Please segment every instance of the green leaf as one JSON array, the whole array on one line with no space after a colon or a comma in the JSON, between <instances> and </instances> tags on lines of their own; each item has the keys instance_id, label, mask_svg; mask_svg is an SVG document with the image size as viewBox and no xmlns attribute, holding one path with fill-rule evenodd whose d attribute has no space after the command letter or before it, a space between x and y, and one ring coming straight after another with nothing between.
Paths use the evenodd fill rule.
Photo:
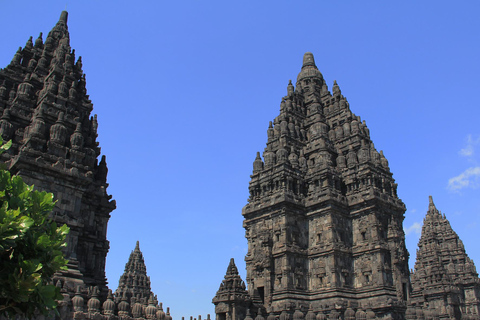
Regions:
<instances>
[{"instance_id":1,"label":"green leaf","mask_svg":"<svg viewBox=\"0 0 480 320\"><path fill-rule=\"evenodd\" d=\"M0 150L2 150L1 152L8 150L12 145L12 140L9 141L1 146L0 145ZM3 143L3 140L2 141Z\"/></svg>"}]
</instances>

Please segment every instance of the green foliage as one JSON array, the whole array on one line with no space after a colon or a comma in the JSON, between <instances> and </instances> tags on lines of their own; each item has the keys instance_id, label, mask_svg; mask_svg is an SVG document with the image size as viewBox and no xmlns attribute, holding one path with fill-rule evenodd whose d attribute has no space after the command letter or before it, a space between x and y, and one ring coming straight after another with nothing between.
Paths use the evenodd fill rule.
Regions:
<instances>
[{"instance_id":1,"label":"green foliage","mask_svg":"<svg viewBox=\"0 0 480 320\"><path fill-rule=\"evenodd\" d=\"M61 269L66 269L66 262L61 250L66 246L65 239L70 229L65 225L59 227L50 219L49 215L55 204L52 193L35 191L33 187L26 185L20 176L11 176L7 170L0 168L0 315L6 315L12 317L22 314L28 317L38 311L45 314L56 307L56 300L63 299L58 288L51 284L51 279L55 272ZM0 147L0 153L8 149L12 143L10 142ZM0 145L3 141L0 136Z\"/></svg>"}]
</instances>

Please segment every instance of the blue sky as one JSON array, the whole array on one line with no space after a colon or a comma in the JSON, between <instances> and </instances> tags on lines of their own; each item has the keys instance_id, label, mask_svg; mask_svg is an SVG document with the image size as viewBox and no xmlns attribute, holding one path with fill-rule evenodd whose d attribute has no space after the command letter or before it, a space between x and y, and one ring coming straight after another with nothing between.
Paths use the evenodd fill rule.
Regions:
<instances>
[{"instance_id":1,"label":"blue sky","mask_svg":"<svg viewBox=\"0 0 480 320\"><path fill-rule=\"evenodd\" d=\"M214 314L212 299L224 275L230 258L234 258L244 280L245 274L244 257L247 245L242 226L241 209L247 202L249 177L256 152L265 148L268 123L276 116L289 79L296 79L305 52L311 51L330 88L337 81L353 112L365 120L377 149L383 150L398 185L398 194L407 207L404 226L413 269L417 242L430 195L464 242L468 254L479 267L480 181L480 61L480 2L414 1L150 1L0 1L1 29L0 68L8 64L19 46L24 46L30 36L46 35L55 24L67 4L71 45L82 56L88 91L99 121L99 141L108 163L109 192L118 203L109 224L108 237L111 246L107 261L107 275L111 288L115 289L129 255L139 239L154 291L165 306L170 306L174 318Z\"/></svg>"}]
</instances>

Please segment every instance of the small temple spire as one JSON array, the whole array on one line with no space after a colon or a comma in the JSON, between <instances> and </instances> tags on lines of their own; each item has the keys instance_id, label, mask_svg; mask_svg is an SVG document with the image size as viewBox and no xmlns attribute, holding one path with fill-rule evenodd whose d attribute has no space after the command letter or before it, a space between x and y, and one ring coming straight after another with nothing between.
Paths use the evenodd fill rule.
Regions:
<instances>
[{"instance_id":1,"label":"small temple spire","mask_svg":"<svg viewBox=\"0 0 480 320\"><path fill-rule=\"evenodd\" d=\"M150 280L147 274L146 268L142 252L140 251L139 244L137 240L135 248L131 253L125 266L125 270L119 281L119 285L115 293L115 297L121 297L126 293L128 298L135 297L143 299L146 301L151 297L152 293Z\"/></svg>"},{"instance_id":2,"label":"small temple spire","mask_svg":"<svg viewBox=\"0 0 480 320\"><path fill-rule=\"evenodd\" d=\"M338 84L336 80L334 80L334 83L332 88L332 92L333 96L338 97L340 96L341 92L341 91Z\"/></svg>"},{"instance_id":3,"label":"small temple spire","mask_svg":"<svg viewBox=\"0 0 480 320\"><path fill-rule=\"evenodd\" d=\"M38 37L35 42L35 47L39 47L39 48L43 46L43 34L41 31Z\"/></svg>"},{"instance_id":4,"label":"small temple spire","mask_svg":"<svg viewBox=\"0 0 480 320\"><path fill-rule=\"evenodd\" d=\"M476 268L466 252L463 243L446 218L436 207L430 195L428 211L423 224L421 236L419 240L414 271L412 275L412 298L411 303L422 309L423 313L429 313L434 312L437 305L443 305L445 296L451 301L461 301L459 305L451 305L452 310L466 308L466 305L479 305L479 298L473 298L468 302L461 299L466 293L468 288L477 288L471 290L479 290L480 284Z\"/></svg>"},{"instance_id":5,"label":"small temple spire","mask_svg":"<svg viewBox=\"0 0 480 320\"><path fill-rule=\"evenodd\" d=\"M300 72L297 77L297 83L302 80L306 78L319 78L323 83L323 76L316 66L313 54L310 52L308 52L304 54L302 67Z\"/></svg>"},{"instance_id":6,"label":"small temple spire","mask_svg":"<svg viewBox=\"0 0 480 320\"><path fill-rule=\"evenodd\" d=\"M34 37L30 36L25 46L26 49L32 49L33 47L33 38Z\"/></svg>"},{"instance_id":7,"label":"small temple spire","mask_svg":"<svg viewBox=\"0 0 480 320\"><path fill-rule=\"evenodd\" d=\"M294 92L294 87L291 80L290 79L287 87L287 92L288 96L292 96Z\"/></svg>"},{"instance_id":8,"label":"small temple spire","mask_svg":"<svg viewBox=\"0 0 480 320\"><path fill-rule=\"evenodd\" d=\"M249 298L245 285L239 274L233 258L231 258L224 279L220 285L220 287L212 301L215 307L217 318L223 304L226 304L234 306L228 313L227 318L234 319L245 319L247 308L247 302Z\"/></svg>"},{"instance_id":9,"label":"small temple spire","mask_svg":"<svg viewBox=\"0 0 480 320\"><path fill-rule=\"evenodd\" d=\"M256 157L253 164L253 172L254 174L263 170L264 164L260 156L260 152L257 152Z\"/></svg>"}]
</instances>

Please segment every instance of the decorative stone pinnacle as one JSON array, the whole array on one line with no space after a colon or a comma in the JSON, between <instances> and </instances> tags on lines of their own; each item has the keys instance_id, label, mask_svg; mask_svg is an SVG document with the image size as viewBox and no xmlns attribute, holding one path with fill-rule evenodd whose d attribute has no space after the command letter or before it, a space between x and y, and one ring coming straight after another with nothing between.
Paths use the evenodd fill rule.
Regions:
<instances>
[{"instance_id":1,"label":"decorative stone pinnacle","mask_svg":"<svg viewBox=\"0 0 480 320\"><path fill-rule=\"evenodd\" d=\"M133 305L133 299L137 299L138 303L142 298L145 303L152 295L150 284L150 279L147 275L147 273L144 259L139 247L139 241L137 240L135 248L131 253L125 266L125 270L119 281L119 285L114 295L118 297L126 292L131 304Z\"/></svg>"},{"instance_id":2,"label":"decorative stone pinnacle","mask_svg":"<svg viewBox=\"0 0 480 320\"><path fill-rule=\"evenodd\" d=\"M68 12L66 11L62 11L60 17L59 21L63 21L63 22L67 23L68 17Z\"/></svg>"},{"instance_id":3,"label":"decorative stone pinnacle","mask_svg":"<svg viewBox=\"0 0 480 320\"><path fill-rule=\"evenodd\" d=\"M433 206L434 207L435 206L433 200L433 198L430 194L429 196L429 207Z\"/></svg>"},{"instance_id":4,"label":"decorative stone pinnacle","mask_svg":"<svg viewBox=\"0 0 480 320\"><path fill-rule=\"evenodd\" d=\"M312 53L310 52L308 52L304 54L303 61L302 70L304 67L311 66L312 66L316 68L314 57Z\"/></svg>"},{"instance_id":5,"label":"decorative stone pinnacle","mask_svg":"<svg viewBox=\"0 0 480 320\"><path fill-rule=\"evenodd\" d=\"M316 66L313 54L310 52L308 52L304 54L303 60L303 64L300 72L297 77L297 83L303 79L308 78L320 78L322 82L323 80L323 76Z\"/></svg>"},{"instance_id":6,"label":"decorative stone pinnacle","mask_svg":"<svg viewBox=\"0 0 480 320\"><path fill-rule=\"evenodd\" d=\"M226 274L229 275L238 275L238 270L235 264L234 259L235 258L231 258L230 261L229 266L228 266Z\"/></svg>"},{"instance_id":7,"label":"decorative stone pinnacle","mask_svg":"<svg viewBox=\"0 0 480 320\"><path fill-rule=\"evenodd\" d=\"M438 213L438 211L433 201L433 198L430 194L429 197L429 202L428 213L434 214L432 213Z\"/></svg>"}]
</instances>

